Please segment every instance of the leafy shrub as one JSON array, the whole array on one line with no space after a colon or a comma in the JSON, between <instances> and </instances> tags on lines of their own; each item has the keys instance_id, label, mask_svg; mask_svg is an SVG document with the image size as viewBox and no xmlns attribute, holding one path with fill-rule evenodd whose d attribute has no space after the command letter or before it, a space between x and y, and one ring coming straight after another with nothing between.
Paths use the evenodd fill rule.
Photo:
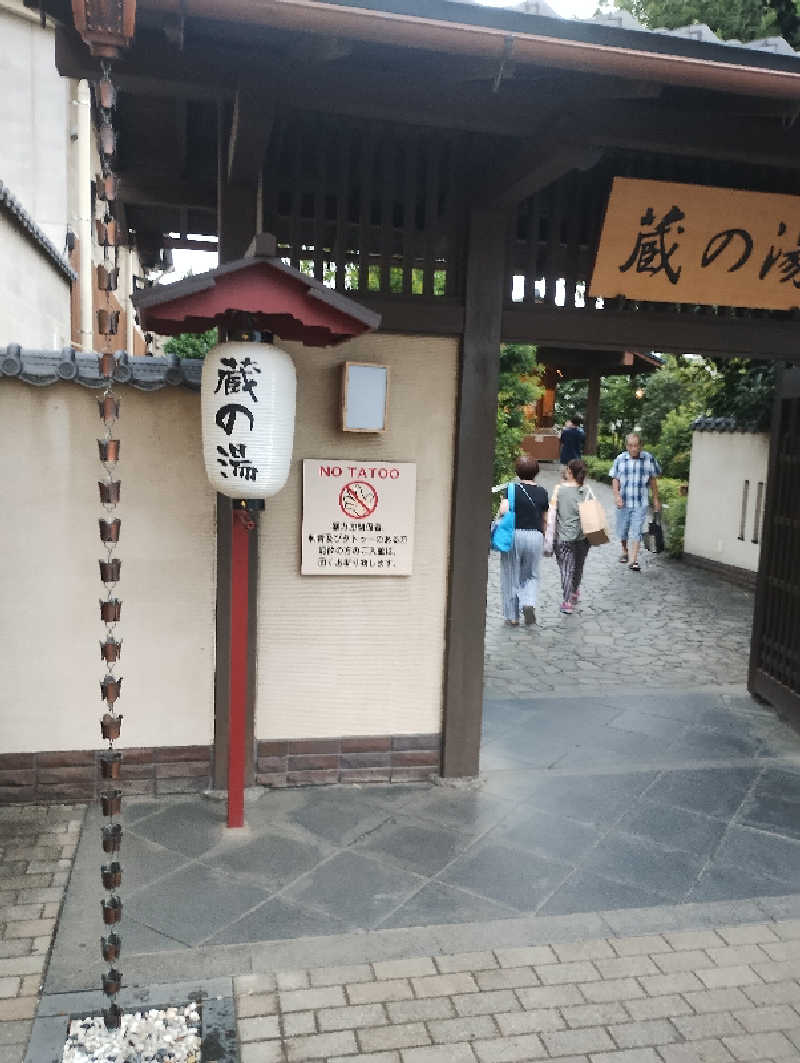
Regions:
<instances>
[{"instance_id":1,"label":"leafy shrub","mask_svg":"<svg viewBox=\"0 0 800 1063\"><path fill-rule=\"evenodd\" d=\"M599 435L597 443L596 457L610 463L613 461L621 449L617 441L611 435Z\"/></svg>"},{"instance_id":2,"label":"leafy shrub","mask_svg":"<svg viewBox=\"0 0 800 1063\"><path fill-rule=\"evenodd\" d=\"M589 478L599 482L611 484L611 477L607 474L610 467L610 460L595 456L588 456L583 459L587 467Z\"/></svg>"},{"instance_id":3,"label":"leafy shrub","mask_svg":"<svg viewBox=\"0 0 800 1063\"><path fill-rule=\"evenodd\" d=\"M653 449L661 465L664 476L680 479L688 478L689 463L692 441L692 423L700 411L695 404L686 404L668 412L662 421L660 441Z\"/></svg>"}]
</instances>

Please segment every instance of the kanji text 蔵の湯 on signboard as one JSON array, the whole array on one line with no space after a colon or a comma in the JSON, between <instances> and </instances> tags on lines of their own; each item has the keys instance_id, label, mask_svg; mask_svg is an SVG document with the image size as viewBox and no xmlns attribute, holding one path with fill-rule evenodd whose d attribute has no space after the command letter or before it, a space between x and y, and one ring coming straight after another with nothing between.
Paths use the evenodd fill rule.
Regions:
<instances>
[{"instance_id":1,"label":"kanji text \u8535\u306e\u6e6f on signboard","mask_svg":"<svg viewBox=\"0 0 800 1063\"><path fill-rule=\"evenodd\" d=\"M787 310L800 305L800 197L617 177L613 182L589 291L590 298L622 296L631 300Z\"/></svg>"}]
</instances>

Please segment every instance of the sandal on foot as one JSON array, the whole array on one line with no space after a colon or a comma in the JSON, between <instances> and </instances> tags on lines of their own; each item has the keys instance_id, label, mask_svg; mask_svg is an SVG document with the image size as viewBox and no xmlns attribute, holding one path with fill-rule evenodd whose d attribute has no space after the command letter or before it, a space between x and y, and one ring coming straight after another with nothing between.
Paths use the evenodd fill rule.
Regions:
<instances>
[{"instance_id":1,"label":"sandal on foot","mask_svg":"<svg viewBox=\"0 0 800 1063\"><path fill-rule=\"evenodd\" d=\"M635 572L640 572L641 570L640 565L638 561L634 562L630 565L630 569Z\"/></svg>"},{"instance_id":2,"label":"sandal on foot","mask_svg":"<svg viewBox=\"0 0 800 1063\"><path fill-rule=\"evenodd\" d=\"M515 627L519 626L519 621L514 621L507 619L504 622L505 625Z\"/></svg>"},{"instance_id":3,"label":"sandal on foot","mask_svg":"<svg viewBox=\"0 0 800 1063\"><path fill-rule=\"evenodd\" d=\"M624 552L619 556L618 561L621 563L625 563L627 564L629 560L629 556L627 552Z\"/></svg>"}]
</instances>

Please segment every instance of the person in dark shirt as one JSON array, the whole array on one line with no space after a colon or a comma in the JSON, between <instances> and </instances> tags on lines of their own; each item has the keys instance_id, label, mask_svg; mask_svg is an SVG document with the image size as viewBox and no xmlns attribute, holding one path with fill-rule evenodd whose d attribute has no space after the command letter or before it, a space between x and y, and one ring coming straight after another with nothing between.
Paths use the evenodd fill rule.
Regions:
<instances>
[{"instance_id":1,"label":"person in dark shirt","mask_svg":"<svg viewBox=\"0 0 800 1063\"><path fill-rule=\"evenodd\" d=\"M585 442L585 432L581 426L582 420L579 415L572 413L560 435L560 463L565 466L572 460L582 458Z\"/></svg>"},{"instance_id":2,"label":"person in dark shirt","mask_svg":"<svg viewBox=\"0 0 800 1063\"><path fill-rule=\"evenodd\" d=\"M539 471L539 462L526 455L519 458L515 465L518 481L514 484L515 520L514 540L510 551L500 554L501 576L501 592L505 622L512 626L518 626L521 607L526 626L536 624L535 610L543 545L544 515L549 506L547 491L534 483ZM506 489L498 511L498 517L504 515L509 509Z\"/></svg>"}]
</instances>

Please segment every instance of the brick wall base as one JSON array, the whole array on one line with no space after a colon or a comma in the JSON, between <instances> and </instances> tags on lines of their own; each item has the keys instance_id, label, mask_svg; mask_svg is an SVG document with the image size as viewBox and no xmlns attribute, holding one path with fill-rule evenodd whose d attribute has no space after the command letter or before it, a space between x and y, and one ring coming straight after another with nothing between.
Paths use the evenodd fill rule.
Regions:
<instances>
[{"instance_id":1,"label":"brick wall base","mask_svg":"<svg viewBox=\"0 0 800 1063\"><path fill-rule=\"evenodd\" d=\"M361 737L311 740L284 740L262 741L257 742L256 782L260 785L276 787L339 783L380 783L422 781L439 774L441 755L441 736L437 734Z\"/></svg>"},{"instance_id":2,"label":"brick wall base","mask_svg":"<svg viewBox=\"0 0 800 1063\"><path fill-rule=\"evenodd\" d=\"M121 778L117 780L100 780L98 763L99 751L65 751L10 754L0 755L0 804L18 802L43 802L71 800L90 800L102 789L119 788L125 793L149 796L179 793L199 792L209 788L211 772L211 746L186 746L182 747L122 748L123 758Z\"/></svg>"},{"instance_id":3,"label":"brick wall base","mask_svg":"<svg viewBox=\"0 0 800 1063\"><path fill-rule=\"evenodd\" d=\"M118 788L128 794L146 796L201 792L212 788L212 746L173 747L121 748L123 755L121 778L116 781L99 779L98 751L65 751L0 754L0 804L91 800L103 789ZM270 788L339 783L390 783L428 780L440 772L441 738L440 734L363 737L310 740L257 741L256 783Z\"/></svg>"}]
</instances>

